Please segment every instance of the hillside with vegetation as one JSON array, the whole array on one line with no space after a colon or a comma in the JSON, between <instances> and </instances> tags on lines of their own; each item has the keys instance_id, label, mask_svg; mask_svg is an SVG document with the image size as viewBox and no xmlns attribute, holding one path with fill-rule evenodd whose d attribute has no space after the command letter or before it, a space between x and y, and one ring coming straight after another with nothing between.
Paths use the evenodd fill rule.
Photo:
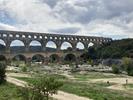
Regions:
<instances>
[{"instance_id":1,"label":"hillside with vegetation","mask_svg":"<svg viewBox=\"0 0 133 100\"><path fill-rule=\"evenodd\" d=\"M133 39L124 39L120 40L116 40L110 43L106 44L102 45L104 46L98 47L92 50L92 48L91 48L88 50L89 54L92 54L91 52L93 51L93 56L97 58L101 58L104 59L109 58L113 58L117 59L118 58L129 57L133 57ZM94 52L95 50L95 54Z\"/></svg>"}]
</instances>

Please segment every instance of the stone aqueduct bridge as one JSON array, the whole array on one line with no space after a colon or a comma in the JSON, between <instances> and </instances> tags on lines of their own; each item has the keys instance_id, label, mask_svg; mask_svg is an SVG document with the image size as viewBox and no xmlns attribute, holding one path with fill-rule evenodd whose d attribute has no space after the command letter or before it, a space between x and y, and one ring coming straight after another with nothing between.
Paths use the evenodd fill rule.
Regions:
<instances>
[{"instance_id":1,"label":"stone aqueduct bridge","mask_svg":"<svg viewBox=\"0 0 133 100\"><path fill-rule=\"evenodd\" d=\"M24 59L33 59L31 58L35 55L41 55L42 58L43 56L43 60L48 60L52 55L56 55L57 58L58 56L58 60L60 59L64 59L65 56L74 54L76 59L77 58L81 56L80 55L84 52L78 51L77 51L76 47L79 42L81 42L84 46L85 49L88 49L88 45L91 41L94 45L94 46L101 45L104 43L107 43L112 41L112 39L110 38L98 37L86 36L68 35L55 34L43 33L28 32L14 31L9 31L1 30L0 33L0 40L4 41L5 45L5 48L4 52L1 52L0 50L0 55L4 56L6 59L10 60L14 58L14 57L18 55L22 55L26 58ZM19 40L23 42L24 44L25 51L20 53L14 52L15 53L10 52L11 46L10 46L13 40ZM34 52L30 51L29 46L32 41L36 41L35 40L41 43L41 51L39 52ZM57 47L55 52L50 52L46 51L46 45L49 41L53 41L56 45L56 47ZM61 47L64 42L69 42L72 46L72 51L66 52L62 51L61 48ZM54 60L56 59L55 57ZM72 60L71 57L70 59Z\"/></svg>"}]
</instances>

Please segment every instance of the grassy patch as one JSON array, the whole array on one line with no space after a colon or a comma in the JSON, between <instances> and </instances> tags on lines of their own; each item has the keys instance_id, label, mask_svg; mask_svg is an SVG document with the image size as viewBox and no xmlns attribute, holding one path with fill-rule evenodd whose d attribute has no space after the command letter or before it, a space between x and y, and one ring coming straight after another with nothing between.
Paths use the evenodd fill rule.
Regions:
<instances>
[{"instance_id":1,"label":"grassy patch","mask_svg":"<svg viewBox=\"0 0 133 100\"><path fill-rule=\"evenodd\" d=\"M124 77L121 75L117 75L104 73L96 72L89 72L85 74L76 73L72 74L76 79L82 81L86 81L90 79L95 79L108 78L113 78Z\"/></svg>"},{"instance_id":2,"label":"grassy patch","mask_svg":"<svg viewBox=\"0 0 133 100\"><path fill-rule=\"evenodd\" d=\"M33 82L35 78L25 77L13 77L20 80L25 81L29 83L32 83Z\"/></svg>"},{"instance_id":3,"label":"grassy patch","mask_svg":"<svg viewBox=\"0 0 133 100\"><path fill-rule=\"evenodd\" d=\"M133 84L124 84L123 86L127 89L129 89L133 90Z\"/></svg>"},{"instance_id":4,"label":"grassy patch","mask_svg":"<svg viewBox=\"0 0 133 100\"><path fill-rule=\"evenodd\" d=\"M94 99L95 100L133 100L133 96L129 94L119 91L115 91L104 88L106 85L104 84L101 85L97 84L88 84L73 82L66 82L61 89L63 91L67 92L81 96L82 96Z\"/></svg>"},{"instance_id":5,"label":"grassy patch","mask_svg":"<svg viewBox=\"0 0 133 100\"><path fill-rule=\"evenodd\" d=\"M17 87L14 85L9 83L5 83L7 84L0 85L0 100L21 100L21 98L17 96L16 91L17 91Z\"/></svg>"},{"instance_id":6,"label":"grassy patch","mask_svg":"<svg viewBox=\"0 0 133 100\"><path fill-rule=\"evenodd\" d=\"M133 89L133 84L127 84L127 86Z\"/></svg>"},{"instance_id":7,"label":"grassy patch","mask_svg":"<svg viewBox=\"0 0 133 100\"><path fill-rule=\"evenodd\" d=\"M111 81L109 84L105 82L96 82L98 83L93 83L93 85L101 88L104 87L102 88L108 87L114 85L115 85L115 83L111 83ZM92 84L91 82L90 84Z\"/></svg>"},{"instance_id":8,"label":"grassy patch","mask_svg":"<svg viewBox=\"0 0 133 100\"><path fill-rule=\"evenodd\" d=\"M14 77L17 79L25 81L29 83L35 82L34 81L35 79L39 77L40 76L35 76L34 78L32 77L33 78L27 77ZM51 74L51 76L58 80L63 81L68 79L65 77L66 76L55 74Z\"/></svg>"},{"instance_id":9,"label":"grassy patch","mask_svg":"<svg viewBox=\"0 0 133 100\"><path fill-rule=\"evenodd\" d=\"M75 81L75 82L67 80L64 83L63 87L61 87L61 90L66 92L74 94L85 97L91 98L95 100L133 100L133 99L132 95L129 94L124 92L118 91L110 90L104 87L107 87L111 85L114 85L114 83L110 83L110 84L98 82L99 83L86 83ZM21 78L19 77L17 78L31 83L34 79L35 78ZM54 75L55 77L59 79L61 78L62 80L64 79L65 81L64 76L60 76L60 75L58 76Z\"/></svg>"}]
</instances>

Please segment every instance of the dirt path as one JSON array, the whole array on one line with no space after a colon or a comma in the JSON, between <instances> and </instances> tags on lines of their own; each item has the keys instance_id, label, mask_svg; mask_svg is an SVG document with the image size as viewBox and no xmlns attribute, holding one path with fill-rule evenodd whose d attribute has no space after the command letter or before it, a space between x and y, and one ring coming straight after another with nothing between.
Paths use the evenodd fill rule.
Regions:
<instances>
[{"instance_id":1,"label":"dirt path","mask_svg":"<svg viewBox=\"0 0 133 100\"><path fill-rule=\"evenodd\" d=\"M18 73L8 73L5 75L12 77L30 77L32 76L28 74Z\"/></svg>"},{"instance_id":2,"label":"dirt path","mask_svg":"<svg viewBox=\"0 0 133 100\"><path fill-rule=\"evenodd\" d=\"M91 99L87 99L89 98L82 97L72 94L61 91L58 91L58 94L51 96L54 98L58 100L93 100ZM12 77L11 78L8 74L7 79L7 81L14 84L18 86L25 87L27 84L27 82L22 81Z\"/></svg>"},{"instance_id":3,"label":"dirt path","mask_svg":"<svg viewBox=\"0 0 133 100\"><path fill-rule=\"evenodd\" d=\"M27 84L27 82L22 81L11 77L7 77L7 81L10 83L14 84L18 86L25 87Z\"/></svg>"},{"instance_id":4,"label":"dirt path","mask_svg":"<svg viewBox=\"0 0 133 100\"><path fill-rule=\"evenodd\" d=\"M57 99L58 100L93 100L91 99L87 99L89 98L82 97L72 94L61 91L58 91L58 94L53 96L53 98Z\"/></svg>"}]
</instances>

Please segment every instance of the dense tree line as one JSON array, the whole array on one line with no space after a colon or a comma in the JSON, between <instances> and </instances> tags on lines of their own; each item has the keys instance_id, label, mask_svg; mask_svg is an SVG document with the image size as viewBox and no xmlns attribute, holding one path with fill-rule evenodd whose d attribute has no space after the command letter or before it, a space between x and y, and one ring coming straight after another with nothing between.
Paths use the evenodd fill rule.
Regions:
<instances>
[{"instance_id":1,"label":"dense tree line","mask_svg":"<svg viewBox=\"0 0 133 100\"><path fill-rule=\"evenodd\" d=\"M93 59L97 58L98 59L102 59L113 58L117 59L118 58L129 57L133 57L133 39L124 39L122 40L117 40L107 44L103 44L102 46L96 47L92 47L88 49L88 56Z\"/></svg>"}]
</instances>

